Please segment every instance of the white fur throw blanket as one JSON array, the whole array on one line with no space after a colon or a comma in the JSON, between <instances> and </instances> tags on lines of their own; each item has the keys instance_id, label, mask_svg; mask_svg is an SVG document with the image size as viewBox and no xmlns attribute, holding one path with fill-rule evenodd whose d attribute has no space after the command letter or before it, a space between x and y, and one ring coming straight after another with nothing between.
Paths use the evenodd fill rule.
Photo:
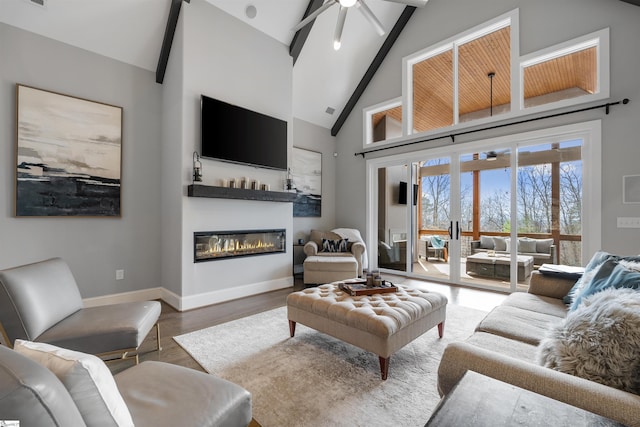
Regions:
<instances>
[{"instance_id":1,"label":"white fur throw blanket","mask_svg":"<svg viewBox=\"0 0 640 427\"><path fill-rule=\"evenodd\" d=\"M640 394L640 291L632 289L607 289L586 298L576 310L570 312L562 322L550 330L547 336L538 347L539 362L546 367L562 372L587 379L636 394Z\"/></svg>"}]
</instances>

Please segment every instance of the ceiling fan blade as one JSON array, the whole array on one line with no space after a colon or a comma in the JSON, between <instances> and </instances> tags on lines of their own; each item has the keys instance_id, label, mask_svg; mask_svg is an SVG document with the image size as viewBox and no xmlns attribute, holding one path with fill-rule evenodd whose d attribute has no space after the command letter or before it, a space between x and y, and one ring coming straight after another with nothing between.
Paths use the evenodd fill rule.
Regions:
<instances>
[{"instance_id":1,"label":"ceiling fan blade","mask_svg":"<svg viewBox=\"0 0 640 427\"><path fill-rule=\"evenodd\" d=\"M421 7L425 6L428 1L429 0L385 0L390 2L401 3L410 6Z\"/></svg>"},{"instance_id":2,"label":"ceiling fan blade","mask_svg":"<svg viewBox=\"0 0 640 427\"><path fill-rule=\"evenodd\" d=\"M385 30L381 23L374 14L369 7L365 4L364 0L358 0L357 5L356 3L358 9L364 16L373 26L379 35L382 36L385 34Z\"/></svg>"},{"instance_id":3,"label":"ceiling fan blade","mask_svg":"<svg viewBox=\"0 0 640 427\"><path fill-rule=\"evenodd\" d=\"M340 6L337 22L334 35L334 49L337 50L341 47L341 38L348 9L347 7Z\"/></svg>"},{"instance_id":4,"label":"ceiling fan blade","mask_svg":"<svg viewBox=\"0 0 640 427\"><path fill-rule=\"evenodd\" d=\"M330 7L337 3L337 0L329 0L305 18L291 30L293 31L298 31L317 18L319 15Z\"/></svg>"}]
</instances>

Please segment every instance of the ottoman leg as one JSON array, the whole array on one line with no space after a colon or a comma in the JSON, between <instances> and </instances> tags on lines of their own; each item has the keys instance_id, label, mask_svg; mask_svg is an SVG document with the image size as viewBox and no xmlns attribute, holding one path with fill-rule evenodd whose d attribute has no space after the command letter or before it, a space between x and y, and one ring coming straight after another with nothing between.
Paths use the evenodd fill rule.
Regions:
<instances>
[{"instance_id":1,"label":"ottoman leg","mask_svg":"<svg viewBox=\"0 0 640 427\"><path fill-rule=\"evenodd\" d=\"M289 320L290 337L294 337L295 333L296 323L297 322Z\"/></svg>"},{"instance_id":2,"label":"ottoman leg","mask_svg":"<svg viewBox=\"0 0 640 427\"><path fill-rule=\"evenodd\" d=\"M379 360L381 373L382 380L386 380L388 375L390 357L384 358L381 356L379 356Z\"/></svg>"},{"instance_id":3,"label":"ottoman leg","mask_svg":"<svg viewBox=\"0 0 640 427\"><path fill-rule=\"evenodd\" d=\"M442 322L438 324L438 330L439 338L442 338L444 333L444 322Z\"/></svg>"}]
</instances>

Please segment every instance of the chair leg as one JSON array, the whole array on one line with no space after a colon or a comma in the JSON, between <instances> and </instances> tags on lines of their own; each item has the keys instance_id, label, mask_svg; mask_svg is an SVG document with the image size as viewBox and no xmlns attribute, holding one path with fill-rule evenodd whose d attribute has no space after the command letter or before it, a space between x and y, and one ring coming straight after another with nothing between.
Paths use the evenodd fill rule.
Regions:
<instances>
[{"instance_id":1,"label":"chair leg","mask_svg":"<svg viewBox=\"0 0 640 427\"><path fill-rule=\"evenodd\" d=\"M160 333L160 329L159 322L155 324L156 328L157 344L157 350L158 352L162 350L161 344Z\"/></svg>"}]
</instances>

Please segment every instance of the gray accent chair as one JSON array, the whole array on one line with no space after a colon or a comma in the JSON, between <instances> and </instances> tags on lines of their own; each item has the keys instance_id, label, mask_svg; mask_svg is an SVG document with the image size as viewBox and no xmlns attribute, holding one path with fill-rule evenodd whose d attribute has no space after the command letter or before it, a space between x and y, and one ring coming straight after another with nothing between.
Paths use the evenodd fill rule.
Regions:
<instances>
[{"instance_id":1,"label":"gray accent chair","mask_svg":"<svg viewBox=\"0 0 640 427\"><path fill-rule=\"evenodd\" d=\"M48 343L68 349L97 355L103 358L134 358L138 364L138 349L152 328L156 326L157 349L160 350L160 337L158 321L161 311L161 304L157 301L132 302L85 308L75 280L66 262L58 257L47 260L0 271L0 332L6 345L12 347L16 339Z\"/></svg>"},{"instance_id":2,"label":"gray accent chair","mask_svg":"<svg viewBox=\"0 0 640 427\"><path fill-rule=\"evenodd\" d=\"M168 363L147 361L121 372L114 376L117 387L130 413L136 427L178 426L191 427L224 426L228 427L247 426L252 418L250 393L238 385L205 373ZM0 346L0 418L6 420L19 420L22 427L67 426L82 427L87 425L71 395L53 372L27 357L9 348Z\"/></svg>"}]
</instances>

